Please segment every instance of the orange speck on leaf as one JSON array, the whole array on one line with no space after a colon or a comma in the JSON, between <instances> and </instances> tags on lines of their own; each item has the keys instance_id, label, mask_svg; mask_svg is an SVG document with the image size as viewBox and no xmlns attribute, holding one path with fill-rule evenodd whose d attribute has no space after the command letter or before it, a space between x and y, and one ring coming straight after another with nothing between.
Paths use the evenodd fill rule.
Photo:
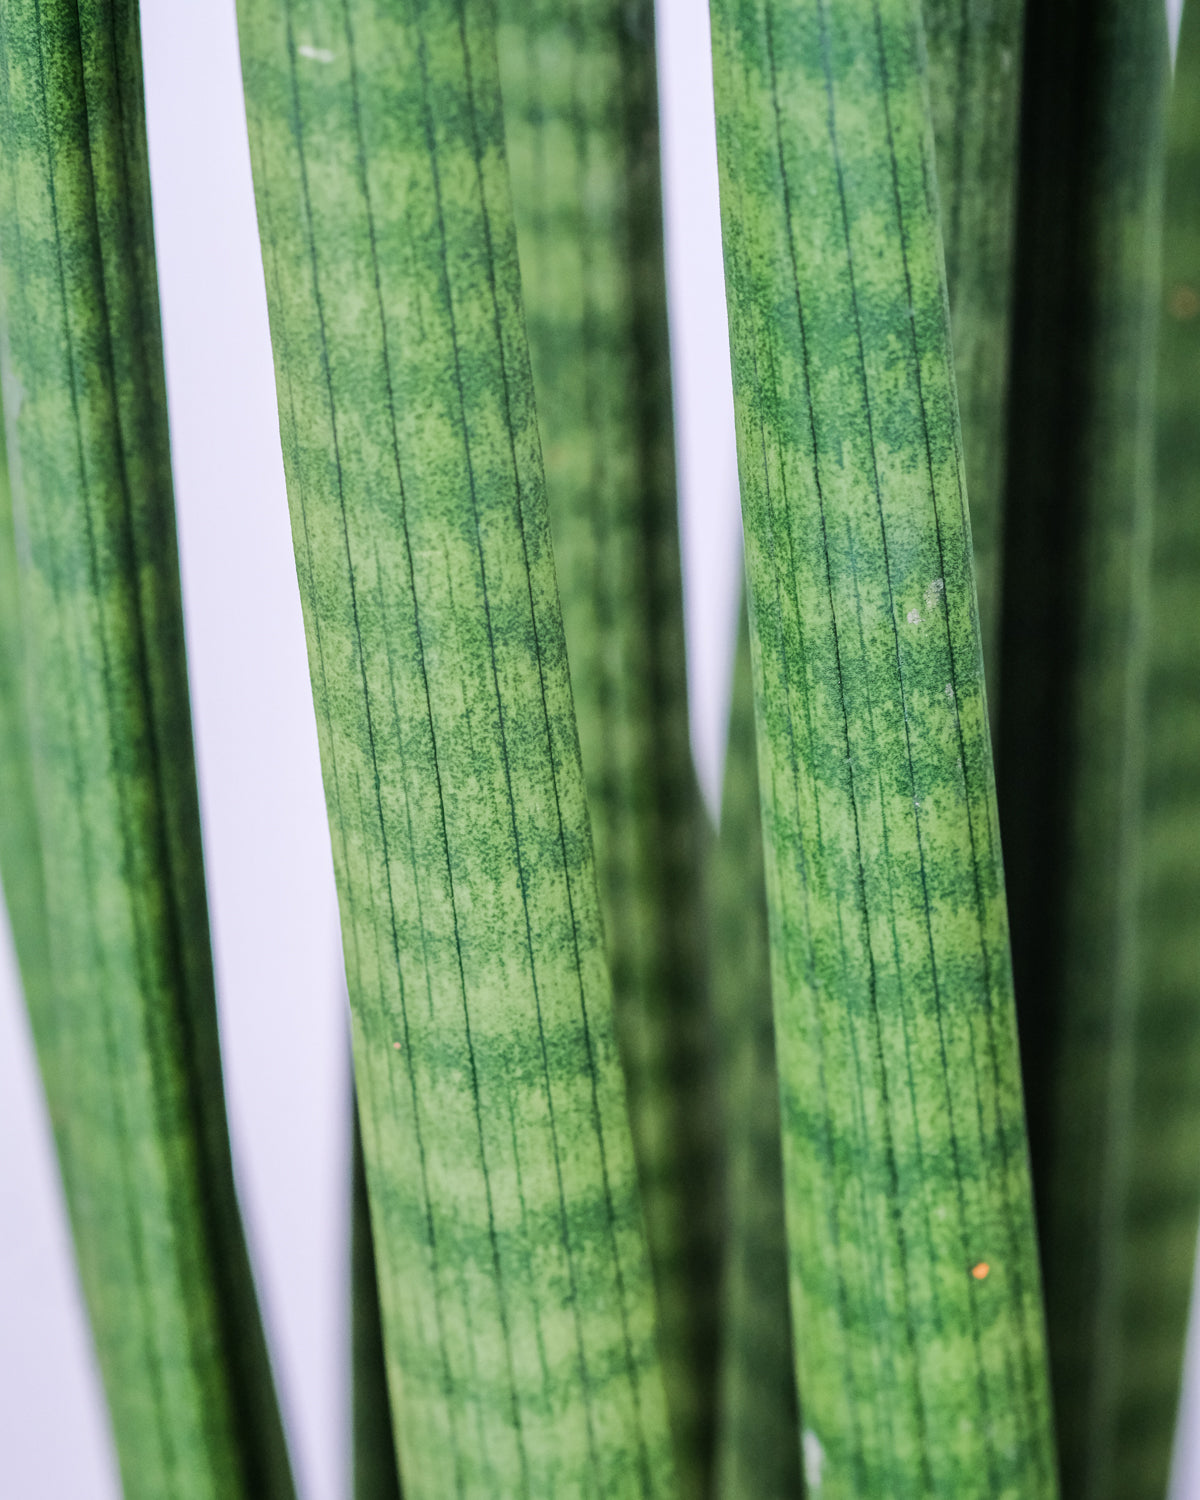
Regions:
<instances>
[{"instance_id":1,"label":"orange speck on leaf","mask_svg":"<svg viewBox=\"0 0 1200 1500\"><path fill-rule=\"evenodd\" d=\"M986 1278L990 1271L989 1263L981 1261L971 1268L971 1274L974 1279L980 1281Z\"/></svg>"},{"instance_id":2,"label":"orange speck on leaf","mask_svg":"<svg viewBox=\"0 0 1200 1500\"><path fill-rule=\"evenodd\" d=\"M392 1045L394 1050L401 1051L401 1042L395 1041Z\"/></svg>"},{"instance_id":3,"label":"orange speck on leaf","mask_svg":"<svg viewBox=\"0 0 1200 1500\"><path fill-rule=\"evenodd\" d=\"M1191 321L1200 311L1200 295L1194 287L1182 283L1175 286L1170 294L1168 304L1172 316L1179 321Z\"/></svg>"}]
</instances>

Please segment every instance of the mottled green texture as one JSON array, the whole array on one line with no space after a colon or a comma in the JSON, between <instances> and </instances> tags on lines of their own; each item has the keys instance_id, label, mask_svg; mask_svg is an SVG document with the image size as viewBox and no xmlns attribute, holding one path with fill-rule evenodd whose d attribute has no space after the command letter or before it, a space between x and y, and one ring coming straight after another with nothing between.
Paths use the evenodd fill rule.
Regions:
<instances>
[{"instance_id":1,"label":"mottled green texture","mask_svg":"<svg viewBox=\"0 0 1200 1500\"><path fill-rule=\"evenodd\" d=\"M355 1109L351 1171L351 1385L353 1500L400 1500L401 1494L387 1384L381 1313L359 1120Z\"/></svg>"},{"instance_id":2,"label":"mottled green texture","mask_svg":"<svg viewBox=\"0 0 1200 1500\"><path fill-rule=\"evenodd\" d=\"M994 724L997 716L1005 453L1019 110L1024 0L924 0L940 205L979 614L990 710Z\"/></svg>"},{"instance_id":3,"label":"mottled green texture","mask_svg":"<svg viewBox=\"0 0 1200 1500\"><path fill-rule=\"evenodd\" d=\"M4 314L3 378L19 572L19 605L38 836L43 858L49 985L30 984L28 994L127 1500L287 1499L291 1486L236 1206L224 1116L187 693L151 224L136 8L123 0L4 0L0 7L0 229Z\"/></svg>"},{"instance_id":4,"label":"mottled green texture","mask_svg":"<svg viewBox=\"0 0 1200 1500\"><path fill-rule=\"evenodd\" d=\"M0 427L0 809L0 871L20 973L31 1023L37 1030L37 1044L44 1068L50 1064L52 1008L43 868L35 799L27 697L23 668L24 651L18 594L19 574L5 438ZM50 1085L46 1093L57 1103L64 1097L61 1086Z\"/></svg>"},{"instance_id":5,"label":"mottled green texture","mask_svg":"<svg viewBox=\"0 0 1200 1500\"><path fill-rule=\"evenodd\" d=\"M669 1407L685 1494L704 1493L711 1456L719 1219L715 1191L717 1131L700 911L702 811L689 747L661 217L653 7L649 0L502 0L499 51L522 277L564 624L595 845L616 1012L655 1281Z\"/></svg>"},{"instance_id":6,"label":"mottled green texture","mask_svg":"<svg viewBox=\"0 0 1200 1500\"><path fill-rule=\"evenodd\" d=\"M1038 1284L990 752L938 225L920 15L906 0L716 0L712 7L723 222L748 570L794 1327L806 1477L812 1497L1051 1497L1055 1492Z\"/></svg>"},{"instance_id":7,"label":"mottled green texture","mask_svg":"<svg viewBox=\"0 0 1200 1500\"><path fill-rule=\"evenodd\" d=\"M241 1L239 13L252 154L278 383L281 431L343 923L363 1135L400 1471L409 1499L673 1495L675 1489L651 1289L551 549L504 151L493 12L486 0Z\"/></svg>"},{"instance_id":8,"label":"mottled green texture","mask_svg":"<svg viewBox=\"0 0 1200 1500\"><path fill-rule=\"evenodd\" d=\"M1129 1180L1137 971L1138 849L1153 465L1155 333L1157 321L1167 50L1162 0L1064 0L1028 11L1011 392L999 766L1014 958L1064 1492L1071 1498L1107 1496L1115 1477L1122 1234Z\"/></svg>"},{"instance_id":9,"label":"mottled green texture","mask_svg":"<svg viewBox=\"0 0 1200 1500\"><path fill-rule=\"evenodd\" d=\"M727 1238L721 1301L721 1348L716 1463L716 1493L723 1500L794 1500L802 1494L800 1443L788 1293L786 1229L784 1219L779 1093L771 999L767 912L748 620L743 610L736 658L718 841L712 864L713 997L719 1031L725 1129Z\"/></svg>"},{"instance_id":10,"label":"mottled green texture","mask_svg":"<svg viewBox=\"0 0 1200 1500\"><path fill-rule=\"evenodd\" d=\"M1200 1210L1200 8L1190 3L1185 11L1170 111L1164 250L1164 291L1157 364L1157 474L1149 620L1143 844L1130 1174L1123 1224L1121 1325L1117 1369L1114 1472L1105 1494L1116 1500L1161 1500L1167 1491Z\"/></svg>"}]
</instances>

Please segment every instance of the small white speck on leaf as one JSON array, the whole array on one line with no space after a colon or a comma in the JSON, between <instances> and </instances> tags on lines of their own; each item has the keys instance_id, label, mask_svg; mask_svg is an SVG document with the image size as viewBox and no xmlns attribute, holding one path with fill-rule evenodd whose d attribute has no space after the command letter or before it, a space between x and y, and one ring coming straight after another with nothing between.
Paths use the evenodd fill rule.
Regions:
<instances>
[{"instance_id":1,"label":"small white speck on leaf","mask_svg":"<svg viewBox=\"0 0 1200 1500\"><path fill-rule=\"evenodd\" d=\"M309 60L325 64L331 64L335 59L335 53L329 49L316 47L309 44L301 44L296 47L298 55Z\"/></svg>"},{"instance_id":2,"label":"small white speck on leaf","mask_svg":"<svg viewBox=\"0 0 1200 1500\"><path fill-rule=\"evenodd\" d=\"M926 591L924 600L927 611L934 611L939 598L944 592L944 579L938 578L931 581Z\"/></svg>"},{"instance_id":3,"label":"small white speck on leaf","mask_svg":"<svg viewBox=\"0 0 1200 1500\"><path fill-rule=\"evenodd\" d=\"M907 621L910 625L917 625L921 623L921 616L919 610L914 608L908 612L906 617Z\"/></svg>"},{"instance_id":4,"label":"small white speck on leaf","mask_svg":"<svg viewBox=\"0 0 1200 1500\"><path fill-rule=\"evenodd\" d=\"M947 683L945 687L945 692L948 699L953 701L955 696L953 685L951 683Z\"/></svg>"},{"instance_id":5,"label":"small white speck on leaf","mask_svg":"<svg viewBox=\"0 0 1200 1500\"><path fill-rule=\"evenodd\" d=\"M817 1435L810 1429L805 1429L802 1438L803 1461L805 1477L808 1487L814 1491L820 1488L825 1455L823 1447Z\"/></svg>"}]
</instances>

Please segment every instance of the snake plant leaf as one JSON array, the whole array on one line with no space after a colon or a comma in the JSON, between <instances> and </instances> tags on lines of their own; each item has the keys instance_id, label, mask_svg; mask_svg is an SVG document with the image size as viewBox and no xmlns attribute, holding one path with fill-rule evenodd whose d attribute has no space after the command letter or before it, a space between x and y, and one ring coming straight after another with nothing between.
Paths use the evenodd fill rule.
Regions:
<instances>
[{"instance_id":1,"label":"snake plant leaf","mask_svg":"<svg viewBox=\"0 0 1200 1500\"><path fill-rule=\"evenodd\" d=\"M40 831L38 827L24 664L25 653L18 595L19 570L5 438L0 426L0 809L0 871L30 1024L38 1029L36 1044L42 1069L53 1067L53 1003ZM66 1097L62 1084L47 1082L47 1100L59 1105ZM67 1147L58 1119L52 1119L60 1155Z\"/></svg>"},{"instance_id":2,"label":"snake plant leaf","mask_svg":"<svg viewBox=\"0 0 1200 1500\"><path fill-rule=\"evenodd\" d=\"M344 0L241 0L239 26L287 480L347 958L356 1076L401 1483L410 1500L510 1496L673 1495L675 1488L649 1266L619 1057L588 818L553 565L505 156L493 9L483 0Z\"/></svg>"},{"instance_id":3,"label":"snake plant leaf","mask_svg":"<svg viewBox=\"0 0 1200 1500\"><path fill-rule=\"evenodd\" d=\"M995 725L998 699L1005 450L1024 0L923 0L955 372L965 459L974 564L990 714Z\"/></svg>"},{"instance_id":4,"label":"snake plant leaf","mask_svg":"<svg viewBox=\"0 0 1200 1500\"><path fill-rule=\"evenodd\" d=\"M1130 1167L1120 1260L1123 1290L1117 1367L1115 1470L1107 1493L1115 1500L1158 1500L1167 1493L1194 1267L1200 1196L1200 705L1196 686L1200 679L1200 7L1185 7L1170 107L1165 205L1162 321L1157 356L1157 455L1149 622L1143 843Z\"/></svg>"},{"instance_id":5,"label":"snake plant leaf","mask_svg":"<svg viewBox=\"0 0 1200 1500\"><path fill-rule=\"evenodd\" d=\"M1028 12L1010 418L1002 672L998 763L1018 1002L1064 1493L1073 1500L1097 1500L1114 1492L1120 1354L1122 1225L1128 1210L1136 1027L1138 883L1154 439L1154 385L1168 48L1162 0L1072 0Z\"/></svg>"},{"instance_id":6,"label":"snake plant leaf","mask_svg":"<svg viewBox=\"0 0 1200 1500\"><path fill-rule=\"evenodd\" d=\"M708 830L692 766L689 742L662 234L653 6L650 0L586 0L568 7L555 0L506 0L500 7L499 56L515 216L555 555L613 982L617 1035L625 1073L660 1319L660 1345L683 1493L704 1494L712 1444L719 1213L716 1192L717 1135L701 908L702 846Z\"/></svg>"},{"instance_id":7,"label":"snake plant leaf","mask_svg":"<svg viewBox=\"0 0 1200 1500\"><path fill-rule=\"evenodd\" d=\"M1042 1324L989 738L946 305L920 13L910 0L716 0L712 7L721 193L752 635L793 1317L806 1487L823 1500L864 1496L1049 1497L1055 1494Z\"/></svg>"},{"instance_id":8,"label":"snake plant leaf","mask_svg":"<svg viewBox=\"0 0 1200 1500\"><path fill-rule=\"evenodd\" d=\"M395 1441L388 1394L378 1284L359 1121L354 1111L351 1173L351 1363L353 1500L401 1500Z\"/></svg>"},{"instance_id":9,"label":"snake plant leaf","mask_svg":"<svg viewBox=\"0 0 1200 1500\"><path fill-rule=\"evenodd\" d=\"M724 1500L797 1500L803 1493L788 1284L779 1094L771 995L767 912L748 617L743 608L736 655L718 840L711 867L713 996L719 1031L725 1129L727 1241L722 1289L721 1349L716 1457L716 1493Z\"/></svg>"},{"instance_id":10,"label":"snake plant leaf","mask_svg":"<svg viewBox=\"0 0 1200 1500\"><path fill-rule=\"evenodd\" d=\"M223 1102L187 691L155 274L136 6L120 0L5 0L0 9L0 259L3 269L3 377L18 566L18 616L5 604L10 677L4 712L12 734L25 708L37 830L27 820L20 861L1 851L83 1282L112 1417L125 1496L217 1500L293 1493L235 1198ZM38 952L38 894L44 895L45 981ZM30 816L23 796L9 816Z\"/></svg>"}]
</instances>

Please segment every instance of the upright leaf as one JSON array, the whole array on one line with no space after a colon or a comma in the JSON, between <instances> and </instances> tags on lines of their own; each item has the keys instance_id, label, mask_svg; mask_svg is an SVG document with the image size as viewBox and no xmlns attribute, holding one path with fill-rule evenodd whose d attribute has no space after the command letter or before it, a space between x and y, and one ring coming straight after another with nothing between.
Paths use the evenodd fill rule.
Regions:
<instances>
[{"instance_id":1,"label":"upright leaf","mask_svg":"<svg viewBox=\"0 0 1200 1500\"><path fill-rule=\"evenodd\" d=\"M521 265L557 569L614 987L617 1035L625 1071L660 1317L660 1340L675 1442L686 1493L703 1493L711 1455L719 1218L714 1187L717 1138L700 904L704 818L689 747L662 233L653 7L651 0L507 0L501 4L500 61Z\"/></svg>"},{"instance_id":2,"label":"upright leaf","mask_svg":"<svg viewBox=\"0 0 1200 1500\"><path fill-rule=\"evenodd\" d=\"M1055 1493L1038 1285L988 729L938 226L921 22L911 0L714 0L713 23L722 206L751 615L796 1360L807 1487L814 1496L1050 1497Z\"/></svg>"},{"instance_id":3,"label":"upright leaf","mask_svg":"<svg viewBox=\"0 0 1200 1500\"><path fill-rule=\"evenodd\" d=\"M40 832L38 825L25 672L25 651L19 601L19 569L5 437L0 428L0 810L0 873L31 1027L37 1028L36 1047L43 1072L53 1067L52 1030L54 1013ZM63 1085L46 1079L47 1098L53 1108L65 1099ZM57 1118L51 1118L62 1163L65 1169L66 1137Z\"/></svg>"},{"instance_id":4,"label":"upright leaf","mask_svg":"<svg viewBox=\"0 0 1200 1500\"><path fill-rule=\"evenodd\" d=\"M1170 111L1165 220L1162 321L1157 360L1157 477L1149 617L1144 820L1129 1186L1123 1223L1121 1324L1116 1362L1115 1469L1108 1492L1116 1500L1160 1500L1167 1492L1195 1262L1197 1219L1200 1214L1200 692L1200 309L1200 8L1189 4L1182 27Z\"/></svg>"},{"instance_id":5,"label":"upright leaf","mask_svg":"<svg viewBox=\"0 0 1200 1500\"><path fill-rule=\"evenodd\" d=\"M1005 452L1024 0L924 0L941 217L981 632L990 710L995 724L998 698Z\"/></svg>"},{"instance_id":6,"label":"upright leaf","mask_svg":"<svg viewBox=\"0 0 1200 1500\"><path fill-rule=\"evenodd\" d=\"M789 1306L778 1077L771 998L767 914L748 619L743 610L736 657L718 842L712 862L713 999L719 1030L725 1132L727 1240L723 1280L715 1492L724 1500L792 1500L801 1495L800 1442Z\"/></svg>"},{"instance_id":7,"label":"upright leaf","mask_svg":"<svg viewBox=\"0 0 1200 1500\"><path fill-rule=\"evenodd\" d=\"M9 639L25 680L5 694L11 732L26 702L36 824L27 822L17 863L1 850L85 1290L111 1410L125 1495L202 1500L290 1496L291 1483L235 1200L223 1103L187 692L154 261L136 7L124 0L2 0L0 15L0 259L3 266L3 374L17 543L20 643ZM47 967L40 976L37 900L43 891Z\"/></svg>"},{"instance_id":8,"label":"upright leaf","mask_svg":"<svg viewBox=\"0 0 1200 1500\"><path fill-rule=\"evenodd\" d=\"M999 760L1014 956L1064 1490L1069 1497L1107 1497L1114 1481L1120 1356L1122 1222L1128 1210L1135 1046L1137 883L1153 460L1155 338L1159 276L1163 139L1168 56L1162 0L1066 0L1030 9L1027 29L1010 436Z\"/></svg>"},{"instance_id":9,"label":"upright leaf","mask_svg":"<svg viewBox=\"0 0 1200 1500\"><path fill-rule=\"evenodd\" d=\"M674 1484L648 1262L624 1092L612 1026L611 991L550 541L505 159L493 11L487 0L320 0L294 10L287 0L241 0L241 42L289 494L347 956L358 1092L402 1484L407 1497L672 1495Z\"/></svg>"},{"instance_id":10,"label":"upright leaf","mask_svg":"<svg viewBox=\"0 0 1200 1500\"><path fill-rule=\"evenodd\" d=\"M394 1433L388 1396L379 1293L359 1121L354 1111L351 1174L351 1389L353 1500L401 1500Z\"/></svg>"}]
</instances>

